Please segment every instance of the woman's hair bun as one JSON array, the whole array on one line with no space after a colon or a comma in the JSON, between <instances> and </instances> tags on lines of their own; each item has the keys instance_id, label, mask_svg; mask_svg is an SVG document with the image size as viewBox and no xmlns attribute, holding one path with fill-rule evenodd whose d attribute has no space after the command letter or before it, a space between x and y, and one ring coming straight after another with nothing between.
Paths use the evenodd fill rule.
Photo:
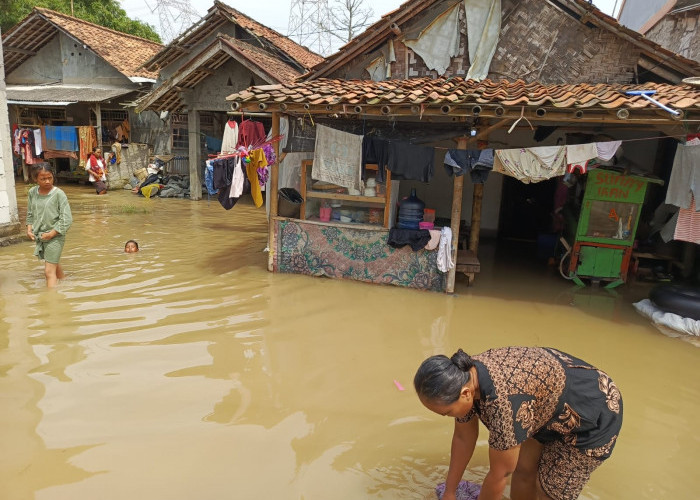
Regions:
<instances>
[{"instance_id":1,"label":"woman's hair bun","mask_svg":"<svg viewBox=\"0 0 700 500\"><path fill-rule=\"evenodd\" d=\"M470 356L466 353L460 348L454 355L450 358L452 363L458 367L461 371L466 372L471 368L474 364Z\"/></svg>"}]
</instances>

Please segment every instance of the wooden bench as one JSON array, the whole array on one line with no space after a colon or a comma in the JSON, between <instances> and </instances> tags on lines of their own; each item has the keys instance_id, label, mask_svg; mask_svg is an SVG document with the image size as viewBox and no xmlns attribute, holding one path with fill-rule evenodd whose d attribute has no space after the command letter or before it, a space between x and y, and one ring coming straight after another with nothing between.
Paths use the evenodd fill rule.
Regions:
<instances>
[{"instance_id":1,"label":"wooden bench","mask_svg":"<svg viewBox=\"0 0 700 500\"><path fill-rule=\"evenodd\" d=\"M462 273L467 277L469 286L474 280L475 274L480 272L480 263L476 255L472 251L465 249L458 249L457 254L456 271Z\"/></svg>"}]
</instances>

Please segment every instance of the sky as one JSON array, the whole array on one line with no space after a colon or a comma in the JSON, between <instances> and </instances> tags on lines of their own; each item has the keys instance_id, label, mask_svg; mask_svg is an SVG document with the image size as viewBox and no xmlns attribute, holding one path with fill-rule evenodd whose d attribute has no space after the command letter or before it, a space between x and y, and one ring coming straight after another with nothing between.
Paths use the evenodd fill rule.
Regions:
<instances>
[{"instance_id":1,"label":"sky","mask_svg":"<svg viewBox=\"0 0 700 500\"><path fill-rule=\"evenodd\" d=\"M274 29L284 35L288 35L288 24L292 0L262 0L252 1L230 0L221 0L225 3L263 24ZM153 25L167 43L167 36L163 37L163 33L160 28L160 18L156 9L158 2L169 3L176 5L189 3L195 12L201 16L205 15L208 9L213 6L213 0L119 0L129 17L143 21ZM405 0L365 0L364 4L372 7L374 14L371 22L376 22L381 16L398 8ZM593 4L607 14L612 15L613 8L617 5L617 11L623 0L594 0ZM334 0L328 0L328 4L333 4ZM171 26L176 26L180 23L171 23Z\"/></svg>"}]
</instances>

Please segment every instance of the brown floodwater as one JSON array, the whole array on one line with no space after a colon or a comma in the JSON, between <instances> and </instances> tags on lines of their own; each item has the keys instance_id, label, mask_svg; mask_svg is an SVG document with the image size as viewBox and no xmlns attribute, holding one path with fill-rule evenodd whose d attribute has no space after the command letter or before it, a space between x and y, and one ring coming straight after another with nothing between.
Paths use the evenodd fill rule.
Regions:
<instances>
[{"instance_id":1,"label":"brown floodwater","mask_svg":"<svg viewBox=\"0 0 700 500\"><path fill-rule=\"evenodd\" d=\"M483 270L472 287L459 278L455 295L267 272L265 211L243 201L228 213L215 200L146 199L121 190L98 198L88 186L64 185L75 215L62 259L67 275L56 290L46 291L42 265L33 255L30 241L0 249L0 496L4 500L208 500L262 498L281 499L431 499L448 466L452 421L430 413L420 405L410 384L416 368L425 357L462 348L472 353L503 345L545 345L568 351L608 371L624 394L625 420L613 457L595 473L580 498L625 500L695 498L700 486L700 439L696 427L700 412L699 349L694 343L664 336L633 310L632 302L646 296L648 285L631 284L610 292L589 287L578 290L545 265L529 263L485 244L481 254ZM465 478L479 481L488 469L487 433L484 429ZM136 238L142 247L138 254L123 254L125 240ZM26 210L26 185L17 185L22 221Z\"/></svg>"}]
</instances>

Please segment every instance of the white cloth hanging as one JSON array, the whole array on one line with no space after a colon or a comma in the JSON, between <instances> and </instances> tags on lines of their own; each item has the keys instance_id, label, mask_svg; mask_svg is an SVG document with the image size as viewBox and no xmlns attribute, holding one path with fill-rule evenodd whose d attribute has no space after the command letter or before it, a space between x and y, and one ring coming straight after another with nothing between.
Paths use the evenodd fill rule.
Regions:
<instances>
[{"instance_id":1,"label":"white cloth hanging","mask_svg":"<svg viewBox=\"0 0 700 500\"><path fill-rule=\"evenodd\" d=\"M454 263L452 259L452 232L450 227L442 227L437 259L437 264L438 268L442 273L447 272L454 267Z\"/></svg>"},{"instance_id":2,"label":"white cloth hanging","mask_svg":"<svg viewBox=\"0 0 700 500\"><path fill-rule=\"evenodd\" d=\"M443 75L449 66L453 57L458 55L459 51L460 32L459 25L459 3L437 17L432 23L421 32L416 40L410 40L404 39L404 43L423 59L423 61L428 68L436 71L438 75Z\"/></svg>"},{"instance_id":3,"label":"white cloth hanging","mask_svg":"<svg viewBox=\"0 0 700 500\"><path fill-rule=\"evenodd\" d=\"M237 144L238 138L238 124L233 120L229 120L224 126L224 131L222 140L221 153L231 153L236 151Z\"/></svg>"}]
</instances>

